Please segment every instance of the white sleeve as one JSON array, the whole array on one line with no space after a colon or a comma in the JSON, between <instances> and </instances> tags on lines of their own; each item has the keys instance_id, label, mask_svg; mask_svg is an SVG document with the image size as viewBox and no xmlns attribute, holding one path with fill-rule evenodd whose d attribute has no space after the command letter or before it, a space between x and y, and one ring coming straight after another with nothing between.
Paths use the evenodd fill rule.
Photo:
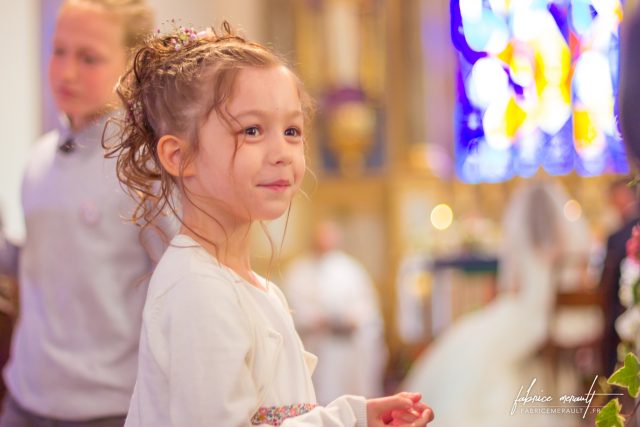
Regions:
<instances>
[{"instance_id":1,"label":"white sleeve","mask_svg":"<svg viewBox=\"0 0 640 427\"><path fill-rule=\"evenodd\" d=\"M258 404L257 392L247 363L252 345L251 329L230 284L210 276L192 276L178 284L168 294L166 318L161 331L167 338L168 356L168 376L171 426L208 427L216 425L232 427L247 426Z\"/></svg>"}]
</instances>

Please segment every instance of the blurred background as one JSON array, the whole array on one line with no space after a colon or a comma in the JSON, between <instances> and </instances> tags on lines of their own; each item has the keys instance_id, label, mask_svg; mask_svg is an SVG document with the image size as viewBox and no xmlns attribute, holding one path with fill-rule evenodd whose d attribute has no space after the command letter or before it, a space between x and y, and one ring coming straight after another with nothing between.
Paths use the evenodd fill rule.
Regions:
<instances>
[{"instance_id":1,"label":"blurred background","mask_svg":"<svg viewBox=\"0 0 640 427\"><path fill-rule=\"evenodd\" d=\"M172 30L171 18L179 25L201 27L228 21L241 28L246 35L272 46L287 58L317 102L317 113L308 136L308 172L303 195L296 199L288 216L267 226L272 242L257 230L255 268L282 283L292 262L311 250L316 225L329 220L340 226L342 249L361 264L371 280L388 350L383 378L388 392L401 382L420 353L464 315L486 307L499 292L497 281L503 239L502 214L517 188L528 181L543 178L558 183L568 194L561 211L567 221L585 223L585 250L573 274L562 278L553 310L559 314L564 305L598 313L579 319L580 328L566 326L538 350L555 366L572 372L589 386L595 374L605 375L607 356L602 353L611 315L605 300L602 276L608 236L637 215L634 198L618 200L616 190L630 172L617 122L617 102L620 30L638 1L514 1L434 0L151 0L160 30ZM57 119L45 73L59 0L27 0L0 4L0 31L4 54L0 68L0 127L5 132L0 164L0 205L6 233L17 240L24 236L19 200L20 179L31 142L54 127Z\"/></svg>"}]
</instances>

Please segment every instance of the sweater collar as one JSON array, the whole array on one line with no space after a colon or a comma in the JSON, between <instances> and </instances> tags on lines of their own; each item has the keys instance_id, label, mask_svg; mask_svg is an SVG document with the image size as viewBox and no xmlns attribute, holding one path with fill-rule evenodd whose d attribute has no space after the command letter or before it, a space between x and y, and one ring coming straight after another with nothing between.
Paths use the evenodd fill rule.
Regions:
<instances>
[{"instance_id":1,"label":"sweater collar","mask_svg":"<svg viewBox=\"0 0 640 427\"><path fill-rule=\"evenodd\" d=\"M73 147L70 151L63 154L73 154L73 152L93 152L96 150L102 150L103 133L108 143L110 137L112 137L117 132L117 125L113 124L107 125L107 121L111 118L121 116L123 110L116 110L104 114L98 117L83 127L75 130L71 128L69 118L63 114L59 115L58 128L59 135L58 146L60 151L64 151L62 145L69 144L72 140Z\"/></svg>"}]
</instances>

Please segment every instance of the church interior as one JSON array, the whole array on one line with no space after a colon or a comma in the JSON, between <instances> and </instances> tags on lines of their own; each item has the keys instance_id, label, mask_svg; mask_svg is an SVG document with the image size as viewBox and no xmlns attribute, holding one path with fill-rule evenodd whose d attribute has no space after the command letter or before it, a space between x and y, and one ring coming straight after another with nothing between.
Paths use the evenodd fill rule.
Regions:
<instances>
[{"instance_id":1,"label":"church interior","mask_svg":"<svg viewBox=\"0 0 640 427\"><path fill-rule=\"evenodd\" d=\"M611 238L640 214L631 182L636 172L625 147L618 120L621 44L627 17L634 13L637 1L541 0L194 0L148 0L156 12L156 25L162 32L176 25L199 28L227 20L252 38L273 47L291 65L314 100L315 113L305 137L307 170L301 190L285 216L254 229L254 270L286 289L292 264L314 250L319 224L329 222L339 230L339 249L358 262L370 280L382 338L379 347L359 347L356 360L340 347L327 371L344 364L345 377L363 360L379 356L378 390L386 394L411 387L433 403L436 426L595 426L595 417L617 390L605 381L621 363L618 354L639 344L622 340L616 335L621 255L615 279L605 279ZM23 240L18 186L32 140L54 127L58 115L45 76L59 0L31 0L13 8L3 4L2 28L11 39L1 72L3 81L16 80L0 102L2 127L9 132L6 153L2 157L0 192L4 235ZM17 307L20 283L3 281L0 332L4 358L8 358L12 323L20 316ZM553 218L544 199L524 200L534 187L554 201L560 230L551 236ZM360 296L343 296L334 285L335 304L355 314ZM541 295L526 286L544 288L547 280L550 294L537 311L526 305ZM535 268L539 253L530 249L540 240L546 252L539 257L550 265L548 278ZM550 397L548 404L517 401L523 394ZM509 273L520 268L533 268L528 274L509 281ZM621 396L624 414L632 411L635 399ZM507 355L522 350L517 363ZM344 331L335 339L345 345ZM520 213L514 200L526 205ZM294 298L288 296L296 319Z\"/></svg>"}]
</instances>

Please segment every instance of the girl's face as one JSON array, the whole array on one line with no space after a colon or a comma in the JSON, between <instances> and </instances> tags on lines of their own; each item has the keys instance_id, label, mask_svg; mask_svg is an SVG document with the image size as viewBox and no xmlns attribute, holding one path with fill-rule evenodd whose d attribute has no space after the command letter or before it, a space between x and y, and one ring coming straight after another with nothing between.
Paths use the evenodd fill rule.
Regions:
<instances>
[{"instance_id":1,"label":"girl's face","mask_svg":"<svg viewBox=\"0 0 640 427\"><path fill-rule=\"evenodd\" d=\"M233 95L226 108L231 117L232 131L213 111L199 131L200 148L194 160L195 174L185 180L185 185L196 195L194 202L204 201L207 211L219 220L270 220L281 216L288 208L293 196L299 188L305 171L303 132L303 114L297 86L289 70L281 66L265 68L249 68L241 70L236 77Z\"/></svg>"},{"instance_id":2,"label":"girl's face","mask_svg":"<svg viewBox=\"0 0 640 427\"><path fill-rule=\"evenodd\" d=\"M95 7L80 5L67 5L62 8L58 17L53 39L53 52L49 66L49 80L57 106L60 110L68 115L74 128L80 128L110 107L118 105L117 97L114 91L118 78L125 70L127 56L124 44L124 31L122 25L111 15Z\"/></svg>"}]
</instances>

